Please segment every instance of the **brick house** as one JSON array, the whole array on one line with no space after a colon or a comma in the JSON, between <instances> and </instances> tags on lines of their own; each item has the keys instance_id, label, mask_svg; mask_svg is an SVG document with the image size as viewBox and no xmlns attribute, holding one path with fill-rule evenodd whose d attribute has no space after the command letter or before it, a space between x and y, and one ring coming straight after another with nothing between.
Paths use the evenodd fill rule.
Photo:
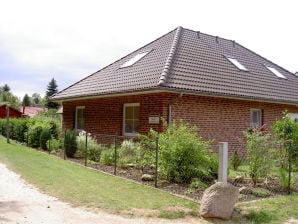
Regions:
<instances>
[{"instance_id":1,"label":"brick house","mask_svg":"<svg viewBox=\"0 0 298 224\"><path fill-rule=\"evenodd\" d=\"M94 134L104 134L133 136L137 133L147 133L152 128L159 131L163 131L162 117L168 122L178 119L183 119L188 122L199 127L199 134L206 139L214 139L215 144L221 141L227 141L231 150L241 149L238 138L248 128L265 124L269 126L282 116L282 112L286 109L294 116L298 116L298 77L292 73L237 43L233 41L179 27L168 33L65 89L55 95L52 99L63 103L63 129L70 129L85 130Z\"/></svg>"},{"instance_id":2,"label":"brick house","mask_svg":"<svg viewBox=\"0 0 298 224\"><path fill-rule=\"evenodd\" d=\"M9 107L9 117L12 118L18 118L22 117L22 112L19 111L11 107ZM1 105L0 108L0 118L6 118L7 114L7 108L6 110L7 106L5 105Z\"/></svg>"}]
</instances>

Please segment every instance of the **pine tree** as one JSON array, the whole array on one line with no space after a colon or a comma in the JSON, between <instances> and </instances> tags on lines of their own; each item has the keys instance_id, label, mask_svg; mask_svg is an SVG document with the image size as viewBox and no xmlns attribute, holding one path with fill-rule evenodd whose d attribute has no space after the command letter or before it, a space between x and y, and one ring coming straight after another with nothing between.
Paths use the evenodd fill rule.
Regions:
<instances>
[{"instance_id":1,"label":"pine tree","mask_svg":"<svg viewBox=\"0 0 298 224\"><path fill-rule=\"evenodd\" d=\"M10 88L6 83L2 88L3 91L6 92L10 92Z\"/></svg>"},{"instance_id":2,"label":"pine tree","mask_svg":"<svg viewBox=\"0 0 298 224\"><path fill-rule=\"evenodd\" d=\"M22 105L25 106L31 106L31 100L29 96L27 95L29 94L25 94L23 98Z\"/></svg>"},{"instance_id":3,"label":"pine tree","mask_svg":"<svg viewBox=\"0 0 298 224\"><path fill-rule=\"evenodd\" d=\"M49 109L57 109L59 105L58 103L50 101L49 98L58 92L58 86L55 79L53 78L52 78L47 87L46 96L46 107Z\"/></svg>"}]
</instances>

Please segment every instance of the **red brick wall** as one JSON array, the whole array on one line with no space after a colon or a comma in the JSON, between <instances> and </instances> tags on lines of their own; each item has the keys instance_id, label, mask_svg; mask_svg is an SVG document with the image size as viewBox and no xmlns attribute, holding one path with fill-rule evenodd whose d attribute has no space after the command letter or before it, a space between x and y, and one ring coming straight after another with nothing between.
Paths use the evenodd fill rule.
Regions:
<instances>
[{"instance_id":1,"label":"red brick wall","mask_svg":"<svg viewBox=\"0 0 298 224\"><path fill-rule=\"evenodd\" d=\"M268 103L210 97L187 95L178 98L178 94L168 93L157 93L153 94L145 94L133 96L111 97L86 100L70 101L63 102L63 127L66 129L74 129L74 124L75 106L85 106L85 111L86 115L85 122L85 130L95 135L98 134L122 135L123 111L123 103L140 103L140 133L145 134L152 128L161 132L163 127L162 122L159 124L148 124L148 116L158 116L168 119L168 105L171 101L172 107L172 120L178 119L182 119L199 127L199 134L205 139L214 139L213 145L216 149L218 142L225 141L229 143L230 154L234 150L241 149L243 154L245 154L243 147L239 141L243 136L243 131L250 127L250 109L254 108L258 109L262 109L263 119L263 123L271 126L273 122L282 117L282 112L286 109L290 112L294 112L298 113L298 107Z\"/></svg>"},{"instance_id":2,"label":"red brick wall","mask_svg":"<svg viewBox=\"0 0 298 224\"><path fill-rule=\"evenodd\" d=\"M248 129L250 126L250 109L254 108L262 110L262 116L263 124L265 124L269 127L278 119L282 118L282 112L286 109L290 112L294 112L298 113L298 107L292 106L269 103L240 100L226 99L220 98L189 95L185 95L175 102L172 113L173 119L179 119L181 118L185 120L189 123L194 124L198 126L200 135L205 139L214 139L213 145L216 149L218 143L223 141L228 142L230 154L237 149L241 149L242 155L246 154L240 141L243 137L243 131Z\"/></svg>"},{"instance_id":3,"label":"red brick wall","mask_svg":"<svg viewBox=\"0 0 298 224\"><path fill-rule=\"evenodd\" d=\"M140 133L144 134L148 132L150 128L152 128L158 131L162 131L162 122L159 124L148 124L148 117L151 116L167 117L166 111L164 106L167 99L167 94L144 94L135 96L112 97L102 98L86 100L82 100L67 102L63 102L63 129L74 129L74 122L75 110L76 106L85 106L85 127L86 131L97 134L122 135L123 111L123 105L126 103L140 103Z\"/></svg>"}]
</instances>

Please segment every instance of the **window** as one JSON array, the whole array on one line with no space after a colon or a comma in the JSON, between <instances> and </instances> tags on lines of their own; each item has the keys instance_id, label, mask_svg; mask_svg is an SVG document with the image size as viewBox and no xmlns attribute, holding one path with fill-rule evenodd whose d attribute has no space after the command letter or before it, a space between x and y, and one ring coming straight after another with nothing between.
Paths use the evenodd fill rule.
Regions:
<instances>
[{"instance_id":1,"label":"window","mask_svg":"<svg viewBox=\"0 0 298 224\"><path fill-rule=\"evenodd\" d=\"M148 50L147 52L139 53L125 63L121 66L121 68L128 67L134 64L145 56L150 52Z\"/></svg>"},{"instance_id":2,"label":"window","mask_svg":"<svg viewBox=\"0 0 298 224\"><path fill-rule=\"evenodd\" d=\"M298 113L289 113L290 119L291 117L294 121L298 121Z\"/></svg>"},{"instance_id":3,"label":"window","mask_svg":"<svg viewBox=\"0 0 298 224\"><path fill-rule=\"evenodd\" d=\"M85 107L83 106L80 106L76 107L75 126L75 129L79 131L80 131L84 130L85 126Z\"/></svg>"},{"instance_id":4,"label":"window","mask_svg":"<svg viewBox=\"0 0 298 224\"><path fill-rule=\"evenodd\" d=\"M134 136L138 133L139 127L139 112L140 104L138 103L130 103L128 104L124 104L123 123L123 134L126 136Z\"/></svg>"},{"instance_id":5,"label":"window","mask_svg":"<svg viewBox=\"0 0 298 224\"><path fill-rule=\"evenodd\" d=\"M236 59L227 57L228 60L235 66L239 69L244 71L248 71L248 69L244 66Z\"/></svg>"},{"instance_id":6,"label":"window","mask_svg":"<svg viewBox=\"0 0 298 224\"><path fill-rule=\"evenodd\" d=\"M261 127L262 125L262 111L259 109L251 109L250 112L250 127L252 128Z\"/></svg>"},{"instance_id":7,"label":"window","mask_svg":"<svg viewBox=\"0 0 298 224\"><path fill-rule=\"evenodd\" d=\"M268 66L265 67L268 69L275 75L279 78L281 78L285 79L287 78L276 69L272 67Z\"/></svg>"}]
</instances>

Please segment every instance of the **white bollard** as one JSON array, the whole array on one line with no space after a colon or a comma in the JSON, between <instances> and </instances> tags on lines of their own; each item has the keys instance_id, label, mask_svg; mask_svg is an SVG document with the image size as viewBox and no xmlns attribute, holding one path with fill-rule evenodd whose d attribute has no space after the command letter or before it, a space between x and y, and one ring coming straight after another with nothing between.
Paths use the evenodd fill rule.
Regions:
<instances>
[{"instance_id":1,"label":"white bollard","mask_svg":"<svg viewBox=\"0 0 298 224\"><path fill-rule=\"evenodd\" d=\"M223 182L227 183L228 173L228 142L220 142L219 145L219 163L218 178L218 182Z\"/></svg>"}]
</instances>

